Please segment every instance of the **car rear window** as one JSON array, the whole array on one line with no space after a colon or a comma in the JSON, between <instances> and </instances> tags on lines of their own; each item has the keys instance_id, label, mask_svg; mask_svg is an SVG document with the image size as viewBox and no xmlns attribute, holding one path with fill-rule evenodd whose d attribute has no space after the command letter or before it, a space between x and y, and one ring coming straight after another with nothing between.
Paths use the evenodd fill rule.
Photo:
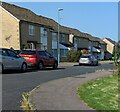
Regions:
<instances>
[{"instance_id":1,"label":"car rear window","mask_svg":"<svg viewBox=\"0 0 120 112\"><path fill-rule=\"evenodd\" d=\"M89 56L83 56L85 55L81 56L81 58L89 58Z\"/></svg>"},{"instance_id":2,"label":"car rear window","mask_svg":"<svg viewBox=\"0 0 120 112\"><path fill-rule=\"evenodd\" d=\"M36 54L36 51L32 51L25 50L21 51L20 55L21 54L31 55Z\"/></svg>"}]
</instances>

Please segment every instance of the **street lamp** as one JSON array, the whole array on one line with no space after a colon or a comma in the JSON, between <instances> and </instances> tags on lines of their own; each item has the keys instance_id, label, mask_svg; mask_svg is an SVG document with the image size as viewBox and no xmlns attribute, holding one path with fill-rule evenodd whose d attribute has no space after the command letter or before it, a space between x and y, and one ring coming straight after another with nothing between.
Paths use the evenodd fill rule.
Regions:
<instances>
[{"instance_id":1,"label":"street lamp","mask_svg":"<svg viewBox=\"0 0 120 112\"><path fill-rule=\"evenodd\" d=\"M60 11L64 10L62 8L58 8L58 38L57 45L58 57L58 65L60 62L60 52L59 39L59 30L60 18Z\"/></svg>"}]
</instances>

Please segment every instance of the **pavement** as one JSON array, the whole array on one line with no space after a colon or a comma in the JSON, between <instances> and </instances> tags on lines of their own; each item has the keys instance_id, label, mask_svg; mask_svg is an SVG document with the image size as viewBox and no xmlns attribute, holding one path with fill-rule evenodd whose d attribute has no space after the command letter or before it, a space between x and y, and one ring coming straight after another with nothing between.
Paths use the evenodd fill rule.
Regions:
<instances>
[{"instance_id":1,"label":"pavement","mask_svg":"<svg viewBox=\"0 0 120 112\"><path fill-rule=\"evenodd\" d=\"M71 66L78 65L78 62L60 62L59 67L67 67ZM112 65L113 61L108 61L110 60L106 61L99 61L99 64L105 64L109 63L110 64L111 63Z\"/></svg>"},{"instance_id":2,"label":"pavement","mask_svg":"<svg viewBox=\"0 0 120 112\"><path fill-rule=\"evenodd\" d=\"M3 75L2 73L2 109L5 110L21 110L21 104L20 102L22 98L22 93L24 92L28 92L32 90L38 86L49 82L70 77L78 77L83 74L87 74L96 72L100 71L104 71L109 70L114 68L113 64L105 63L107 64L102 64L98 66L78 66L78 62L77 64L74 64L74 66L70 66L70 64L68 67L64 65L63 67L58 67L58 69L54 70L51 68L46 68L42 70L30 69L27 72L23 73L14 70L10 71L6 71Z\"/></svg>"},{"instance_id":3,"label":"pavement","mask_svg":"<svg viewBox=\"0 0 120 112\"><path fill-rule=\"evenodd\" d=\"M31 92L30 101L31 99L32 104L34 104L36 110L94 110L91 108L81 100L80 99L77 95L77 93L76 95L77 89L80 85L85 83L90 80L95 80L97 78L104 77L102 76L107 76L112 74L112 71L110 70L106 71L105 71L86 74L74 76L66 77L67 78L58 79L51 81L49 81L40 85Z\"/></svg>"}]
</instances>

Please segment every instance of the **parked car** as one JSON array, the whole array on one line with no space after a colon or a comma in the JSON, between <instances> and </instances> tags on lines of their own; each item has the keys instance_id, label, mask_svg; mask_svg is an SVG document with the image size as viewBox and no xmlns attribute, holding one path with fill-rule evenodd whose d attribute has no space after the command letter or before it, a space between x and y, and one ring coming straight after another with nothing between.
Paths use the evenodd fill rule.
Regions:
<instances>
[{"instance_id":1,"label":"parked car","mask_svg":"<svg viewBox=\"0 0 120 112\"><path fill-rule=\"evenodd\" d=\"M58 61L49 53L47 51L37 50L33 49L35 50L31 49L33 50L29 49L27 50L22 50L20 54L19 55L23 57L25 57L23 58L27 61L28 65L28 66L33 67L33 66L38 68L39 69L43 69L43 67L54 67L52 68L56 69L58 65Z\"/></svg>"},{"instance_id":2,"label":"parked car","mask_svg":"<svg viewBox=\"0 0 120 112\"><path fill-rule=\"evenodd\" d=\"M0 68L2 68L2 72L3 71L7 69L18 69L22 71L23 72L27 71L27 63L24 58L16 54L14 50L9 49L5 48L0 48Z\"/></svg>"},{"instance_id":3,"label":"parked car","mask_svg":"<svg viewBox=\"0 0 120 112\"><path fill-rule=\"evenodd\" d=\"M79 65L84 65L82 64L87 65L94 65L98 66L98 60L93 56L95 55L88 54L84 54L86 55L82 55L79 60Z\"/></svg>"},{"instance_id":4,"label":"parked car","mask_svg":"<svg viewBox=\"0 0 120 112\"><path fill-rule=\"evenodd\" d=\"M120 55L117 61L119 64L120 62Z\"/></svg>"}]
</instances>

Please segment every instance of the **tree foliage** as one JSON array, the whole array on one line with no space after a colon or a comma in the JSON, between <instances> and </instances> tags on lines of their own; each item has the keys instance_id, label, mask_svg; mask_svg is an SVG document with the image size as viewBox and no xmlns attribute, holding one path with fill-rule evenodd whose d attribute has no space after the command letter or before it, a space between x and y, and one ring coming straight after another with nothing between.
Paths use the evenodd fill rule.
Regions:
<instances>
[{"instance_id":1,"label":"tree foliage","mask_svg":"<svg viewBox=\"0 0 120 112\"><path fill-rule=\"evenodd\" d=\"M80 51L78 51L70 50L69 52L68 50L67 57L67 61L70 62L77 62L82 54Z\"/></svg>"}]
</instances>

